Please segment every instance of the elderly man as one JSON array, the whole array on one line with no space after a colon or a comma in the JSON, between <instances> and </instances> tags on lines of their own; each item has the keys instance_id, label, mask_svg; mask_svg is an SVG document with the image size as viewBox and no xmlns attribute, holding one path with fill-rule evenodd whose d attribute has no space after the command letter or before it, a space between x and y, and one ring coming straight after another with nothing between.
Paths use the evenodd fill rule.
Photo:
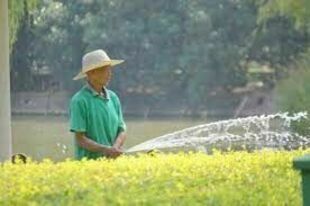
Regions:
<instances>
[{"instance_id":1,"label":"elderly man","mask_svg":"<svg viewBox=\"0 0 310 206\"><path fill-rule=\"evenodd\" d=\"M113 60L109 58L105 51L101 50L95 50L84 55L82 62L82 69L78 75L73 78L76 80L86 78L87 82L85 86L80 89L72 98L70 104L70 131L75 133L76 148L75 153L77 159L87 158L88 159L96 159L103 156L108 157L115 158L122 154L122 146L126 138L125 132L126 128L123 118L120 101L117 95L106 87L111 78L113 66L114 66L123 62L123 60Z\"/></svg>"}]
</instances>

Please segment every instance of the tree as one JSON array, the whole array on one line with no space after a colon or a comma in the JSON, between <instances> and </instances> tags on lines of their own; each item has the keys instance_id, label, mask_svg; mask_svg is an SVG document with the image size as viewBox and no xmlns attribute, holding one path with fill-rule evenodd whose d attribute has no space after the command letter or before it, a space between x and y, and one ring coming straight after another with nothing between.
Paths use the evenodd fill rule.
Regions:
<instances>
[{"instance_id":1,"label":"tree","mask_svg":"<svg viewBox=\"0 0 310 206\"><path fill-rule=\"evenodd\" d=\"M295 20L296 26L300 28L301 27L308 27L309 29L310 23L310 15L309 11L310 7L310 2L307 0L270 0L266 1L262 0L254 0L259 6L259 17L258 21L260 22L264 22L273 17L277 15L282 16L287 16Z\"/></svg>"},{"instance_id":2,"label":"tree","mask_svg":"<svg viewBox=\"0 0 310 206\"><path fill-rule=\"evenodd\" d=\"M227 101L218 101L219 96L228 95L235 87L244 86L250 81L248 77L248 62L254 61L260 64L268 64L276 69L277 74L281 75L288 63L306 49L307 33L294 27L295 23L291 17L275 15L263 18L264 12L271 4L258 0L241 0L237 1L215 0L204 1L176 0L146 2L142 0L131 1L121 0L46 0L38 3L38 10L31 13L32 18L29 22L30 30L32 37L27 40L31 53L27 57L30 66L25 69L29 71L30 67L39 69L46 68L50 70L54 78L63 84L61 88L72 91L79 85L70 80L81 68L81 58L84 53L93 49L104 48L111 57L125 59L126 63L120 66L128 69L114 70L122 75L115 75L112 85L122 96L126 96L125 103L136 105L137 99L140 99L144 106L154 106L169 105L173 100L180 107L190 107L198 111L208 105L218 107L223 103L231 102L229 97ZM26 32L21 32L17 46L25 45ZM13 68L16 72L21 74L17 68ZM13 62L17 61L16 57Z\"/></svg>"},{"instance_id":3,"label":"tree","mask_svg":"<svg viewBox=\"0 0 310 206\"><path fill-rule=\"evenodd\" d=\"M296 52L295 58L290 58L287 68L294 68L294 70L289 72L286 78L282 79L276 87L276 91L277 105L279 109L293 113L301 111L306 111L309 113L310 98L309 96L310 90L308 82L310 78L309 67L309 56L310 52L309 47L310 19L310 15L309 11L310 7L310 2L306 0L271 0L266 3L260 3L260 13L259 22L263 24L276 16L284 16L292 20L295 25L296 29L304 35L304 39L298 43L304 48L301 52ZM309 129L310 121L306 119L293 124L294 131L306 136L309 134ZM293 51L297 48L292 45Z\"/></svg>"},{"instance_id":4,"label":"tree","mask_svg":"<svg viewBox=\"0 0 310 206\"><path fill-rule=\"evenodd\" d=\"M37 7L37 0L10 0L8 1L9 11L9 17L10 39L9 44L11 49L12 47L12 46L16 40L16 36L22 20L25 14L31 10Z\"/></svg>"}]
</instances>

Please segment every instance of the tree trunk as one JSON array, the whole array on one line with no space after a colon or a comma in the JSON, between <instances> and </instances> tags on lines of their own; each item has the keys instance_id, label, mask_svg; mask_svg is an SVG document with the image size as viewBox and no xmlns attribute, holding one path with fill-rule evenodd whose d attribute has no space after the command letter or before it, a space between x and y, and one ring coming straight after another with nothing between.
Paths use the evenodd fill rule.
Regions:
<instances>
[{"instance_id":1,"label":"tree trunk","mask_svg":"<svg viewBox=\"0 0 310 206\"><path fill-rule=\"evenodd\" d=\"M0 46L1 50L0 55L0 95L1 93L0 102L0 161L8 160L10 158L12 150L11 127L11 120L10 97L10 77L9 72L10 74L9 65L9 36L8 13L8 0L1 0L0 3Z\"/></svg>"}]
</instances>

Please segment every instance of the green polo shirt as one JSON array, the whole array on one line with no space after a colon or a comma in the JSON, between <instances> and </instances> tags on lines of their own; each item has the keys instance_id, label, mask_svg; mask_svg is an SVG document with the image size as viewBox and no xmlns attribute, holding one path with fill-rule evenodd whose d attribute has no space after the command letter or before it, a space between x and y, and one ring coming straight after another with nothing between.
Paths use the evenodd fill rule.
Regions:
<instances>
[{"instance_id":1,"label":"green polo shirt","mask_svg":"<svg viewBox=\"0 0 310 206\"><path fill-rule=\"evenodd\" d=\"M84 132L87 137L98 143L109 146L113 145L117 137L120 132L125 130L126 126L123 118L120 101L116 94L110 90L104 88L106 95L105 97L101 95L88 85L86 85L72 97L70 104L70 132ZM85 157L89 159L95 159L103 156L101 154L96 152L92 152L85 149L81 147L75 143L75 155L77 159L81 159Z\"/></svg>"}]
</instances>

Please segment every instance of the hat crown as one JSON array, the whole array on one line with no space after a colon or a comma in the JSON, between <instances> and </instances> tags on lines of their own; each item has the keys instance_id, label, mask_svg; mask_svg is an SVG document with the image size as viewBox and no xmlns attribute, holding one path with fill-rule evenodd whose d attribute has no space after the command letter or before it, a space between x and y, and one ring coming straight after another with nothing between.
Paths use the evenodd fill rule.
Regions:
<instances>
[{"instance_id":1,"label":"hat crown","mask_svg":"<svg viewBox=\"0 0 310 206\"><path fill-rule=\"evenodd\" d=\"M114 66L120 64L124 62L124 60L112 59L110 59L106 52L104 50L100 49L93 51L85 54L82 59L82 67L81 71L72 79L75 80L81 79L85 77L86 77L86 73L94 69L101 68L105 66Z\"/></svg>"},{"instance_id":2,"label":"hat crown","mask_svg":"<svg viewBox=\"0 0 310 206\"><path fill-rule=\"evenodd\" d=\"M104 62L110 62L111 60L107 54L104 50L98 49L100 50L97 50L87 53L83 56L82 62L82 66L83 70L87 70L89 68L96 67L94 66L99 65L103 63Z\"/></svg>"}]
</instances>

